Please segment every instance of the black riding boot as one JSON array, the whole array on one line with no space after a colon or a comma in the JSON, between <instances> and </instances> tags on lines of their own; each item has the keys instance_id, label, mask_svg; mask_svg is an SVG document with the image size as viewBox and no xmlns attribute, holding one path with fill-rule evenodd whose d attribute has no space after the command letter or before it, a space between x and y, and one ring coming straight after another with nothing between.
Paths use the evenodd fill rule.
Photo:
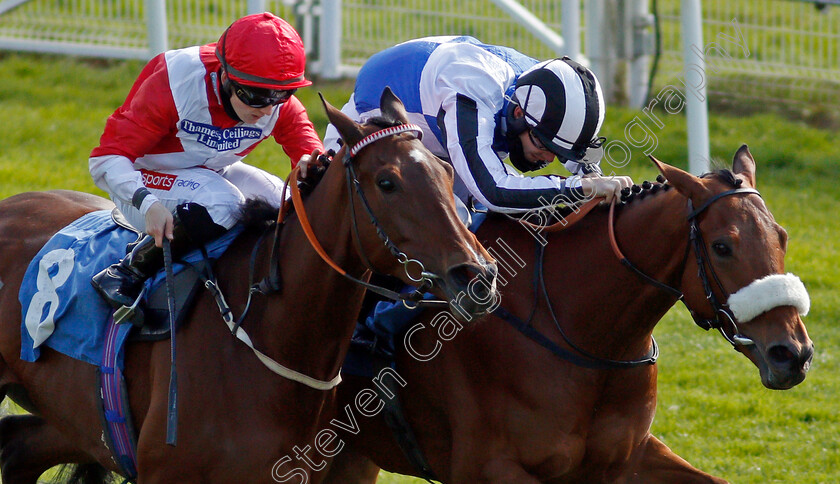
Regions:
<instances>
[{"instance_id":1,"label":"black riding boot","mask_svg":"<svg viewBox=\"0 0 840 484\"><path fill-rule=\"evenodd\" d=\"M144 235L131 252L119 262L112 265L94 276L91 281L92 285L99 293L112 307L131 306L139 295L146 279L160 269L163 260L161 248L155 246L154 236Z\"/></svg>"},{"instance_id":2,"label":"black riding boot","mask_svg":"<svg viewBox=\"0 0 840 484\"><path fill-rule=\"evenodd\" d=\"M94 276L91 281L94 288L113 307L132 306L138 297L145 281L163 267L163 249L155 245L153 236L144 235L128 255L118 263L112 265ZM171 244L172 258L176 259L199 247L224 233L225 229L214 223L203 206L192 203L188 203L178 207L174 218L173 237Z\"/></svg>"}]
</instances>

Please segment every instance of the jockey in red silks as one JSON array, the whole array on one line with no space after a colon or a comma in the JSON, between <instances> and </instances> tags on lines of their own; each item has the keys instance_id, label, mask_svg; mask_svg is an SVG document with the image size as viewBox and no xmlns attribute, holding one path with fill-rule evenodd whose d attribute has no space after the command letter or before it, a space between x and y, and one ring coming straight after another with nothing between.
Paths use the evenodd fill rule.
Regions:
<instances>
[{"instance_id":1,"label":"jockey in red silks","mask_svg":"<svg viewBox=\"0 0 840 484\"><path fill-rule=\"evenodd\" d=\"M312 85L304 76L306 58L302 39L290 24L269 12L242 17L225 30L217 43L168 51L153 58L140 73L123 104L108 118L100 143L91 153L89 168L96 185L106 191L131 224L146 235L124 259L93 277L92 284L114 308L134 303L145 280L162 266L162 237L170 239L175 257L214 239L235 224L240 204L248 198L262 198L279 207L282 201L283 180L241 160L263 140L272 135L292 160L292 165L323 152L323 146L301 102L293 95L298 88Z\"/></svg>"}]
</instances>

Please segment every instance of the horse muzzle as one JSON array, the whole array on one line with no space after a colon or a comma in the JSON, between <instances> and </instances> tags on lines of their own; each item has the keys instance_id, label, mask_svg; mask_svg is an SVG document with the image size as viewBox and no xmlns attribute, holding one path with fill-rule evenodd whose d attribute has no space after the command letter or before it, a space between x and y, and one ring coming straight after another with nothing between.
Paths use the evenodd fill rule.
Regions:
<instances>
[{"instance_id":1,"label":"horse muzzle","mask_svg":"<svg viewBox=\"0 0 840 484\"><path fill-rule=\"evenodd\" d=\"M437 281L449 302L452 314L460 320L467 321L490 312L500 304L500 296L497 287L498 269L496 263L486 262L480 264L470 263L459 264L449 268L443 278Z\"/></svg>"},{"instance_id":2,"label":"horse muzzle","mask_svg":"<svg viewBox=\"0 0 840 484\"><path fill-rule=\"evenodd\" d=\"M800 383L805 379L813 357L814 345L805 332L801 317L807 315L810 308L810 301L807 291L799 278L792 274L773 274L752 282L729 297L728 305L737 320L755 327L756 336L750 338L753 344L737 347L742 351L754 362L760 371L762 382L768 389L788 389ZM770 336L775 332L775 337Z\"/></svg>"},{"instance_id":3,"label":"horse muzzle","mask_svg":"<svg viewBox=\"0 0 840 484\"><path fill-rule=\"evenodd\" d=\"M750 322L753 344L735 347L746 355L758 368L763 385L769 389L782 390L789 389L804 381L812 363L814 352L814 344L808 336L801 320L791 307L777 307Z\"/></svg>"},{"instance_id":4,"label":"horse muzzle","mask_svg":"<svg viewBox=\"0 0 840 484\"><path fill-rule=\"evenodd\" d=\"M745 353L761 353L754 356L759 360L757 364L763 385L768 389L781 390L789 389L804 381L810 368L814 353L814 345L809 339L806 344L801 345L790 342L772 345L764 350L755 346L753 351L749 351Z\"/></svg>"}]
</instances>

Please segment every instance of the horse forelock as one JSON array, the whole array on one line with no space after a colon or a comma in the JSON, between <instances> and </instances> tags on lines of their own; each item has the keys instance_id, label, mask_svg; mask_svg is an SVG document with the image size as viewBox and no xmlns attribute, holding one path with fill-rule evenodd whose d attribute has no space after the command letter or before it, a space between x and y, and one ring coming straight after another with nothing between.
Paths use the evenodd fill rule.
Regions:
<instances>
[{"instance_id":1,"label":"horse forelock","mask_svg":"<svg viewBox=\"0 0 840 484\"><path fill-rule=\"evenodd\" d=\"M700 178L709 178L714 177L720 181L728 185L732 188L739 188L744 180L737 178L735 174L731 170L723 168L715 171L703 174Z\"/></svg>"},{"instance_id":2,"label":"horse forelock","mask_svg":"<svg viewBox=\"0 0 840 484\"><path fill-rule=\"evenodd\" d=\"M397 126L403 124L402 122L393 117L388 115L382 114L383 115L374 116L366 120L365 125L372 125L378 128L387 128Z\"/></svg>"}]
</instances>

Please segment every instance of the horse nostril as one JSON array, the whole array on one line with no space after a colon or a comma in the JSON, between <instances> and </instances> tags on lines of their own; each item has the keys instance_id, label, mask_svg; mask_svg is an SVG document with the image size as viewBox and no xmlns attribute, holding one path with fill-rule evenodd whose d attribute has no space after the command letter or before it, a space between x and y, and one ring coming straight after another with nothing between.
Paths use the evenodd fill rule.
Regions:
<instances>
[{"instance_id":1,"label":"horse nostril","mask_svg":"<svg viewBox=\"0 0 840 484\"><path fill-rule=\"evenodd\" d=\"M456 290L465 292L474 300L479 303L484 303L491 298L495 286L496 270L494 265L489 264L484 267L471 264L462 264L451 268L448 272L449 278Z\"/></svg>"},{"instance_id":2,"label":"horse nostril","mask_svg":"<svg viewBox=\"0 0 840 484\"><path fill-rule=\"evenodd\" d=\"M790 365L796 358L793 352L783 345L777 345L770 348L768 352L768 356L772 363L777 366L783 366Z\"/></svg>"},{"instance_id":3,"label":"horse nostril","mask_svg":"<svg viewBox=\"0 0 840 484\"><path fill-rule=\"evenodd\" d=\"M791 347L787 345L776 345L770 348L767 353L770 363L777 368L782 370L796 372L806 372L809 370L814 351L813 344L800 347Z\"/></svg>"}]
</instances>

